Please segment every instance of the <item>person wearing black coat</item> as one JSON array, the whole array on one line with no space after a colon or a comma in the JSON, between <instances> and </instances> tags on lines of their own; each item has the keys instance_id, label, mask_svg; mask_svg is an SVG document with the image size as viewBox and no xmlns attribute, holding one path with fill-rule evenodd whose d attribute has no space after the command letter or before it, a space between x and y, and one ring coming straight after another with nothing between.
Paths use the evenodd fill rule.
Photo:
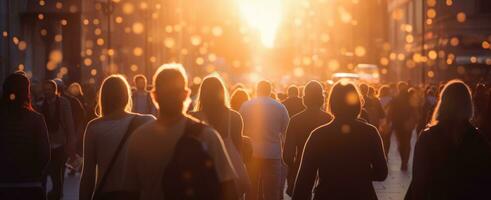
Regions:
<instances>
[{"instance_id":1,"label":"person wearing black coat","mask_svg":"<svg viewBox=\"0 0 491 200\"><path fill-rule=\"evenodd\" d=\"M388 170L384 150L382 144L381 138L376 128L364 121L359 119L361 112L361 97L355 85L344 80L334 85L329 100L329 109L334 118L331 122L318 128L312 132L305 145L299 171L298 171L292 199L297 200L302 200L311 199L312 189L318 175L318 183L314 192L314 199L378 199L371 181L381 181L385 180L388 174Z\"/></svg>"},{"instance_id":2,"label":"person wearing black coat","mask_svg":"<svg viewBox=\"0 0 491 200\"><path fill-rule=\"evenodd\" d=\"M470 122L473 115L473 105L472 100L468 86L464 83L457 80L448 82L440 95L440 99L434 112L430 126L421 133L416 144L413 165L413 174L411 183L404 199L408 200L445 199L491 199L491 148L485 138Z\"/></svg>"}]
</instances>

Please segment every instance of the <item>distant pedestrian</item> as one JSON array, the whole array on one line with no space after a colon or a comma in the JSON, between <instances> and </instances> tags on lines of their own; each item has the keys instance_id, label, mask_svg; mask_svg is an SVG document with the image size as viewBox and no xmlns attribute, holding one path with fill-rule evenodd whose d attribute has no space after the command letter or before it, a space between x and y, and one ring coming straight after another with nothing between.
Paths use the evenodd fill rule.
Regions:
<instances>
[{"instance_id":1,"label":"distant pedestrian","mask_svg":"<svg viewBox=\"0 0 491 200\"><path fill-rule=\"evenodd\" d=\"M140 74L134 77L133 80L136 89L133 93L132 97L133 105L132 111L136 113L145 114L151 114L155 115L156 113L156 109L151 99L150 93L147 89L147 80L145 76Z\"/></svg>"},{"instance_id":2,"label":"distant pedestrian","mask_svg":"<svg viewBox=\"0 0 491 200\"><path fill-rule=\"evenodd\" d=\"M236 111L239 111L243 103L251 99L249 95L244 89L240 88L234 90L231 96L230 105L231 103L231 108Z\"/></svg>"},{"instance_id":3,"label":"distant pedestrian","mask_svg":"<svg viewBox=\"0 0 491 200\"><path fill-rule=\"evenodd\" d=\"M288 109L289 117L291 117L296 114L297 114L305 109L304 104L303 106L302 100L299 96L299 90L297 86L293 85L292 85L288 88L287 93L287 99L281 102L286 107L287 111Z\"/></svg>"},{"instance_id":4,"label":"distant pedestrian","mask_svg":"<svg viewBox=\"0 0 491 200\"><path fill-rule=\"evenodd\" d=\"M471 123L474 111L471 93L467 85L461 81L457 80L453 80L446 84L441 93L440 98L434 112L430 126L421 133L416 144L414 156L413 173L411 184L406 195L406 199L410 200L435 199L491 199L491 148L484 137Z\"/></svg>"},{"instance_id":5,"label":"distant pedestrian","mask_svg":"<svg viewBox=\"0 0 491 200\"><path fill-rule=\"evenodd\" d=\"M48 175L51 179L52 183L52 189L48 194L48 199L53 200L58 200L62 198L63 194L63 189L65 169L65 164L68 157L73 158L75 155L77 135L75 129L71 106L70 101L61 95L58 91L56 81L50 80L45 82L43 86L44 94L44 100L41 105L41 111L46 122L50 139L51 154L51 158L48 169ZM45 182L46 185L47 178Z\"/></svg>"},{"instance_id":6,"label":"distant pedestrian","mask_svg":"<svg viewBox=\"0 0 491 200\"><path fill-rule=\"evenodd\" d=\"M241 106L240 111L244 121L244 134L251 138L253 149L253 157L250 166L250 170L251 182L253 187L247 199L260 199L277 200L282 198L283 192L282 177L284 177L282 172L283 164L281 160L281 149L284 142L285 135L289 120L288 112L284 105L278 102L271 97L272 91L272 86L270 82L266 81L262 81L257 84L257 97L246 102Z\"/></svg>"},{"instance_id":7,"label":"distant pedestrian","mask_svg":"<svg viewBox=\"0 0 491 200\"><path fill-rule=\"evenodd\" d=\"M314 130L308 139L304 149L300 167L296 180L293 196L292 200L302 200L311 199L312 191L317 175L319 181L314 190L314 199L378 199L371 181L381 181L385 180L388 174L388 170L385 156L380 136L375 127L359 119L361 112L361 97L355 85L346 80L342 80L333 86L328 103L329 109L334 118L331 122Z\"/></svg>"},{"instance_id":8,"label":"distant pedestrian","mask_svg":"<svg viewBox=\"0 0 491 200\"><path fill-rule=\"evenodd\" d=\"M0 102L0 199L6 200L13 199L46 200L46 194L42 186L43 179L50 157L50 151L48 131L42 115L34 111L31 104L30 89L30 82L28 78L21 74L15 73L7 76L3 85L3 90Z\"/></svg>"},{"instance_id":9,"label":"distant pedestrian","mask_svg":"<svg viewBox=\"0 0 491 200\"><path fill-rule=\"evenodd\" d=\"M130 135L138 126L156 119L151 115L142 115L131 113L131 94L129 86L124 77L120 75L111 75L103 81L99 94L98 104L99 112L98 110L99 117L89 122L85 131L83 161L83 171L81 177L79 196L79 200L91 200L94 195L100 197L115 197L116 193L124 190L124 183L125 169L123 166L126 159L127 146L125 139L125 135ZM98 194L94 194L97 190Z\"/></svg>"},{"instance_id":10,"label":"distant pedestrian","mask_svg":"<svg viewBox=\"0 0 491 200\"><path fill-rule=\"evenodd\" d=\"M409 92L409 85L405 82L399 82L397 88L398 86L398 93L391 102L388 113L388 119L389 123L391 123L393 130L397 137L399 153L401 158L401 165L400 169L405 172L408 168L408 164L411 150L410 142L413 131L416 125L416 112L415 108L410 104L411 96Z\"/></svg>"}]
</instances>

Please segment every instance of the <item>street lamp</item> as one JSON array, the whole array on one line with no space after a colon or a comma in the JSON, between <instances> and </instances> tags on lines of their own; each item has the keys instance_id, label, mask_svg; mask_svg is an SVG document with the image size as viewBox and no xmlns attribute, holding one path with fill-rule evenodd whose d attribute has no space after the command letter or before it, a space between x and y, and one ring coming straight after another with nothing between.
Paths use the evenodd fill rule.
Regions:
<instances>
[{"instance_id":1,"label":"street lamp","mask_svg":"<svg viewBox=\"0 0 491 200\"><path fill-rule=\"evenodd\" d=\"M112 25L111 17L116 7L116 3L111 0L106 0L108 1L101 1L99 2L102 8L102 10L107 19L107 53L108 59L107 57L108 63L108 67L110 67L112 63L112 55L109 54L109 52L112 48L111 43L111 23Z\"/></svg>"}]
</instances>

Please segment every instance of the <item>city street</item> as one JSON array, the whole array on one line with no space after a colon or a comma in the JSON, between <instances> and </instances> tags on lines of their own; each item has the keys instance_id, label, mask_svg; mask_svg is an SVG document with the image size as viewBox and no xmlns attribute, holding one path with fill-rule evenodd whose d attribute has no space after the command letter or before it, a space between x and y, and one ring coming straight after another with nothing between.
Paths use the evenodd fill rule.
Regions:
<instances>
[{"instance_id":1,"label":"city street","mask_svg":"<svg viewBox=\"0 0 491 200\"><path fill-rule=\"evenodd\" d=\"M379 182L373 183L377 193L379 200L401 200L403 199L410 182L410 171L406 172L400 172L400 161L399 156L397 150L397 142L393 136L392 139L392 143L389 154L389 175L385 182ZM65 196L64 200L78 200L78 191L79 175L71 177L66 177L65 181ZM413 148L416 139L413 133L412 143ZM291 199L285 195L286 200ZM411 164L410 167L411 170Z\"/></svg>"}]
</instances>

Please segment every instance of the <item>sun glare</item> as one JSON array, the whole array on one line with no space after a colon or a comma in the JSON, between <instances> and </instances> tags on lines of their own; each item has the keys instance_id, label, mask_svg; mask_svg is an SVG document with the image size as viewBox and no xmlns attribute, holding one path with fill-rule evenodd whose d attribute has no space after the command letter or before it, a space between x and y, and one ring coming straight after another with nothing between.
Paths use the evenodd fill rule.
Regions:
<instances>
[{"instance_id":1,"label":"sun glare","mask_svg":"<svg viewBox=\"0 0 491 200\"><path fill-rule=\"evenodd\" d=\"M274 47L277 30L280 24L282 15L282 0L237 0L242 17L249 25L260 33L261 41L264 46L268 48Z\"/></svg>"}]
</instances>

